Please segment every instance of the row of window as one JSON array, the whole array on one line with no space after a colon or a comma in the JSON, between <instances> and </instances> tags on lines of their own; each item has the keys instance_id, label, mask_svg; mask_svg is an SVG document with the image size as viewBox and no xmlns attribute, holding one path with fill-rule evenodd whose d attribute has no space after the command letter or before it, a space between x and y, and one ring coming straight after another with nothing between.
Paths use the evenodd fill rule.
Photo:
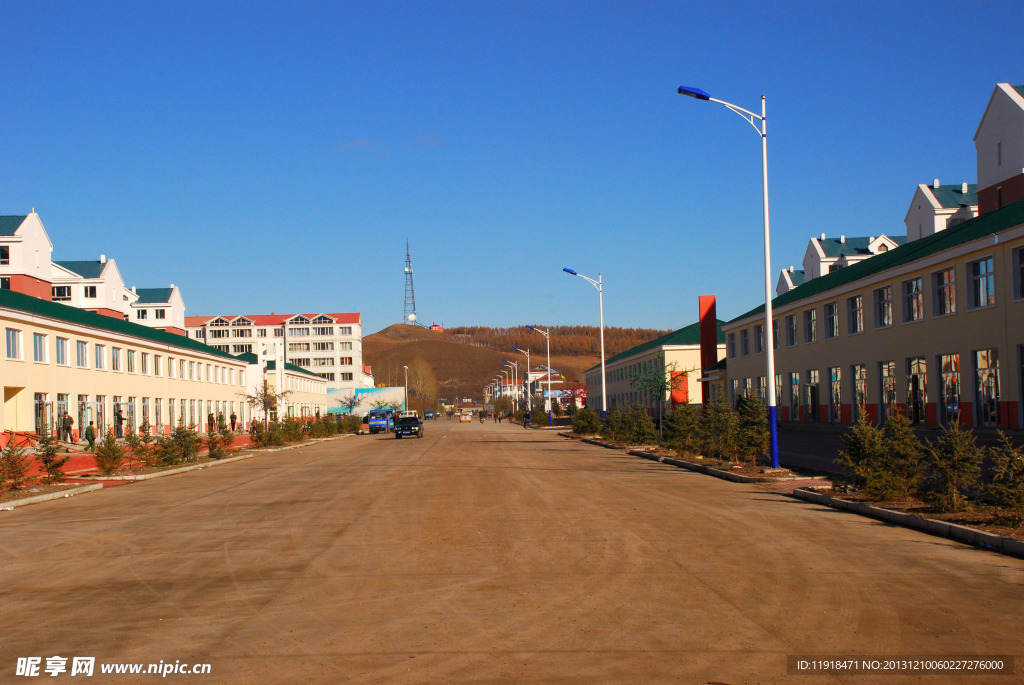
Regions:
<instances>
[{"instance_id":1,"label":"row of window","mask_svg":"<svg viewBox=\"0 0 1024 685\"><path fill-rule=\"evenodd\" d=\"M968 310L975 310L995 306L996 300L994 260L991 256L967 264L968 284ZM951 266L932 273L929 279L932 290L932 318L957 314L956 281L956 267ZM783 330L785 346L792 347L801 342L808 344L817 342L819 335L817 308L783 316ZM924 278L919 276L900 282L898 296L902 304L902 323L913 323L925 319L924 291L925 285ZM871 300L874 329L893 327L895 298L892 284L873 289ZM865 328L865 303L863 293L846 298L845 307L847 335L861 334ZM840 304L838 300L823 305L822 334L826 340L840 337ZM751 355L751 337L748 329L742 329L738 335L734 332L727 334L727 353L730 358ZM1014 293L1016 299L1024 299L1024 248L1016 248L1014 252ZM753 326L753 354L763 352L763 324ZM773 326L773 348L779 349L779 325L777 320ZM802 319L803 335L798 338L798 317Z\"/></svg>"},{"instance_id":2,"label":"row of window","mask_svg":"<svg viewBox=\"0 0 1024 685\"><path fill-rule=\"evenodd\" d=\"M209 414L223 415L230 427L230 414L236 414L237 425L244 426L247 416L251 418L251 410L246 403L222 400L182 399L168 398L165 405L164 398L134 397L77 394L73 405L71 393L57 393L55 402L51 401L48 393L34 393L34 411L36 432L41 434L55 427L60 429L62 416L66 412L75 419L74 428L80 437L91 421L101 434L112 424L119 428L118 437L122 437L123 431L132 431L147 423L152 427L152 434L162 434L164 425L173 426L180 423L205 429Z\"/></svg>"},{"instance_id":3,"label":"row of window","mask_svg":"<svg viewBox=\"0 0 1024 685\"><path fill-rule=\"evenodd\" d=\"M88 369L105 370L135 374L162 376L165 371L168 378L211 382L223 384L236 385L236 369L213 364L191 361L168 356L164 365L164 356L115 346L109 346L104 344L92 343L92 355L89 350L90 343L54 335L53 359L58 366L72 366L70 354L74 351L74 365L79 368ZM23 361L22 338L23 331L8 326L5 330L6 359L16 361ZM39 333L32 333L33 362L48 364L51 358L50 335ZM239 370L239 384L244 384L244 371Z\"/></svg>"},{"instance_id":4,"label":"row of window","mask_svg":"<svg viewBox=\"0 0 1024 685\"><path fill-rule=\"evenodd\" d=\"M290 342L288 345L288 352L317 351L331 351L335 350L336 342L317 342L313 343L303 342ZM353 342L337 342L337 349L344 351L353 349Z\"/></svg>"},{"instance_id":5,"label":"row of window","mask_svg":"<svg viewBox=\"0 0 1024 685\"><path fill-rule=\"evenodd\" d=\"M286 322L293 325L305 324L331 324L335 323L334 319L321 315L311 320L307 317L301 315L297 315ZM212 327L239 326L250 326L254 325L253 321L245 317L241 317L229 323L225 318L216 318L207 324Z\"/></svg>"},{"instance_id":6,"label":"row of window","mask_svg":"<svg viewBox=\"0 0 1024 685\"><path fill-rule=\"evenodd\" d=\"M252 338L255 329L255 337L262 338L268 337L268 328L235 328L231 329L217 328L211 328L208 338L219 339L231 337L238 338ZM335 337L335 327L288 327L288 337L309 337L311 329L314 336L329 337ZM337 335L352 335L352 326L339 326L337 330ZM193 331L193 338L202 339L207 339L206 328ZM285 338L285 328L273 328L273 337ZM226 323L221 325L226 327Z\"/></svg>"},{"instance_id":7,"label":"row of window","mask_svg":"<svg viewBox=\"0 0 1024 685\"><path fill-rule=\"evenodd\" d=\"M928 424L927 407L930 399L937 406L936 421L941 425L952 425L960 420L961 363L959 354L946 354L935 357L934 386L928 383L928 360L924 356L906 358L904 365L902 403L898 397L899 379L895 359L877 363L878 401L879 418L883 420L900 405L912 424ZM823 419L835 423L844 422L842 403L843 367L830 367L823 379L816 369L776 374L776 405L789 407L789 421L819 422ZM986 427L1000 426L1000 371L998 349L984 349L971 352L973 367L974 425ZM848 419L856 422L860 409L868 403L868 365L858 364L850 366L849 373L851 414ZM742 397L765 397L766 384L762 376L757 378L733 379L731 390L733 402ZM1022 374L1024 376L1024 348L1021 348ZM821 395L823 385L827 396L823 403ZM822 406L828 412L828 416L821 416Z\"/></svg>"}]
</instances>

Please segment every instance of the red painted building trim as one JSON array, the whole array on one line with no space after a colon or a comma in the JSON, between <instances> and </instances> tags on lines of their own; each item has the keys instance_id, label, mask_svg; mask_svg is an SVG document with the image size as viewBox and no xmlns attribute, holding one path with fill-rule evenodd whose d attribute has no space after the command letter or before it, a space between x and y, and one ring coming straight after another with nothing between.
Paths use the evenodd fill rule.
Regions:
<instances>
[{"instance_id":1,"label":"red painted building trim","mask_svg":"<svg viewBox=\"0 0 1024 685\"><path fill-rule=\"evenodd\" d=\"M10 274L10 289L30 296L49 301L52 297L52 283L30 276L23 274Z\"/></svg>"},{"instance_id":2,"label":"red painted building trim","mask_svg":"<svg viewBox=\"0 0 1024 685\"><path fill-rule=\"evenodd\" d=\"M124 314L118 311L105 308L98 308L96 309L85 309L88 311L92 312L115 319L124 320Z\"/></svg>"},{"instance_id":3,"label":"red painted building trim","mask_svg":"<svg viewBox=\"0 0 1024 685\"><path fill-rule=\"evenodd\" d=\"M1024 172L977 192L979 215L994 211L1024 198Z\"/></svg>"}]
</instances>

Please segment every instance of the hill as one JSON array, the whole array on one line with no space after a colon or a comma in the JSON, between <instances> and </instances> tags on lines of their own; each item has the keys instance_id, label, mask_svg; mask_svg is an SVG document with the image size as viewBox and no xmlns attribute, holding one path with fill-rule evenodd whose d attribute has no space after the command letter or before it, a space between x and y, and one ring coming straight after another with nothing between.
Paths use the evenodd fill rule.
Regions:
<instances>
[{"instance_id":1,"label":"hill","mask_svg":"<svg viewBox=\"0 0 1024 685\"><path fill-rule=\"evenodd\" d=\"M410 367L410 394L446 398L462 397L479 399L483 389L503 368L505 359L518 362L520 374L525 368L526 357L511 349L513 345L531 351L530 363L534 368L547 363L544 337L523 327L498 329L479 327L457 328L442 332L404 324L397 324L363 338L363 362L372 366L376 383L402 387L405 381L404 365ZM598 331L596 327L574 327L551 327L552 351L551 366L571 381L581 380L584 371L600 362ZM605 328L606 355L610 356L663 334L668 331Z\"/></svg>"}]
</instances>

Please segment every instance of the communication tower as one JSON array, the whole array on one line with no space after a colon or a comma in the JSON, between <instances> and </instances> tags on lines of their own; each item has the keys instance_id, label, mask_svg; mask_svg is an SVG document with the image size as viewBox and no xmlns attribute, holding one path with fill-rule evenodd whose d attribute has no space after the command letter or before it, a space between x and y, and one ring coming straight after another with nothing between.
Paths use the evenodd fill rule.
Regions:
<instances>
[{"instance_id":1,"label":"communication tower","mask_svg":"<svg viewBox=\"0 0 1024 685\"><path fill-rule=\"evenodd\" d=\"M411 260L408 240L407 242L407 252L404 272L405 274L405 296L403 322L411 325L415 325L417 320L413 282L413 270L411 264Z\"/></svg>"}]
</instances>

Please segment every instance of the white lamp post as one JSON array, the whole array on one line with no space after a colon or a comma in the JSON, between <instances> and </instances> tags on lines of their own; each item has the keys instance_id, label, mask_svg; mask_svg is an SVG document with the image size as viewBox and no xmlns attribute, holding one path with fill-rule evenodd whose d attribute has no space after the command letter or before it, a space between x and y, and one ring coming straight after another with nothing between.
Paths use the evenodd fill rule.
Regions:
<instances>
[{"instance_id":1,"label":"white lamp post","mask_svg":"<svg viewBox=\"0 0 1024 685\"><path fill-rule=\"evenodd\" d=\"M597 289L599 296L600 324L601 371L602 397L602 407L601 418L603 422L606 417L607 404L605 360L603 327L603 301L602 278L600 272L597 281L578 273L574 270L567 268L563 268L563 271L570 274L584 279Z\"/></svg>"},{"instance_id":2,"label":"white lamp post","mask_svg":"<svg viewBox=\"0 0 1024 685\"><path fill-rule=\"evenodd\" d=\"M548 383L548 389L547 396L545 400L545 410L547 411L549 420L549 427L553 425L551 406L551 379L550 356L550 331L537 328L531 325L526 325L528 329L533 330L541 334L546 338L547 348L547 363L546 372Z\"/></svg>"},{"instance_id":3,"label":"white lamp post","mask_svg":"<svg viewBox=\"0 0 1024 685\"><path fill-rule=\"evenodd\" d=\"M510 367L512 376L512 380L513 398L518 409L518 385L517 370L518 364L516 362L505 359L504 361L506 365Z\"/></svg>"},{"instance_id":4,"label":"white lamp post","mask_svg":"<svg viewBox=\"0 0 1024 685\"><path fill-rule=\"evenodd\" d=\"M766 97L761 95L761 115L712 97L707 92L697 88L680 86L677 93L697 99L721 104L739 115L753 127L761 138L762 158L763 224L764 256L765 304L765 320L763 344L766 354L768 420L770 433L770 457L772 468L779 468L775 371L772 298L769 215L769 206L767 164ZM760 122L759 128L755 122Z\"/></svg>"},{"instance_id":5,"label":"white lamp post","mask_svg":"<svg viewBox=\"0 0 1024 685\"><path fill-rule=\"evenodd\" d=\"M405 406L405 410L408 410L408 365L403 366L405 373L405 398L404 402Z\"/></svg>"},{"instance_id":6,"label":"white lamp post","mask_svg":"<svg viewBox=\"0 0 1024 685\"><path fill-rule=\"evenodd\" d=\"M528 405L527 406L528 411L532 406L532 398L530 390L530 380L529 376L531 368L530 359L530 353L529 349L523 350L517 347L513 346L512 349L525 354L527 358L527 361L523 378L524 382L523 384Z\"/></svg>"}]
</instances>

